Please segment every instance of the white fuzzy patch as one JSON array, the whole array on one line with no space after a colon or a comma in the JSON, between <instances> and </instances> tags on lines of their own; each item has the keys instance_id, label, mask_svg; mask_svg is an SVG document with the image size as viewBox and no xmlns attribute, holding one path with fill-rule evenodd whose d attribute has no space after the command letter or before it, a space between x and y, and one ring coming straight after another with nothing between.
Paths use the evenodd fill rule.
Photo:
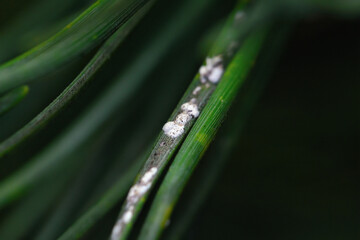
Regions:
<instances>
[{"instance_id":1,"label":"white fuzzy patch","mask_svg":"<svg viewBox=\"0 0 360 240\"><path fill-rule=\"evenodd\" d=\"M177 125L173 122L167 122L163 127L163 131L165 132L169 132L173 127L174 129L174 125Z\"/></svg>"},{"instance_id":2,"label":"white fuzzy patch","mask_svg":"<svg viewBox=\"0 0 360 240\"><path fill-rule=\"evenodd\" d=\"M132 211L128 210L129 211L125 212L125 215L124 213L122 220L123 218L124 223L129 223L133 215Z\"/></svg>"},{"instance_id":3,"label":"white fuzzy patch","mask_svg":"<svg viewBox=\"0 0 360 240\"><path fill-rule=\"evenodd\" d=\"M200 112L199 111L197 105L195 103L187 102L189 103L184 103L181 107L182 111L192 116L192 117L196 118L198 117Z\"/></svg>"},{"instance_id":4,"label":"white fuzzy patch","mask_svg":"<svg viewBox=\"0 0 360 240\"><path fill-rule=\"evenodd\" d=\"M192 93L193 95L197 95L201 90L201 87L199 86L197 86Z\"/></svg>"},{"instance_id":5,"label":"white fuzzy patch","mask_svg":"<svg viewBox=\"0 0 360 240\"><path fill-rule=\"evenodd\" d=\"M149 184L143 185L139 185L137 188L138 195L140 195L140 196L144 194L148 191L151 186L150 182Z\"/></svg>"},{"instance_id":6,"label":"white fuzzy patch","mask_svg":"<svg viewBox=\"0 0 360 240\"><path fill-rule=\"evenodd\" d=\"M150 182L152 180L156 173L158 169L156 167L152 167L150 170L145 173L141 180L141 182L146 184Z\"/></svg>"},{"instance_id":7,"label":"white fuzzy patch","mask_svg":"<svg viewBox=\"0 0 360 240\"><path fill-rule=\"evenodd\" d=\"M131 188L129 191L127 199L129 199L134 198L138 193L138 189L137 191L138 186L137 184L132 187Z\"/></svg>"},{"instance_id":8,"label":"white fuzzy patch","mask_svg":"<svg viewBox=\"0 0 360 240\"><path fill-rule=\"evenodd\" d=\"M189 102L184 103L181 107L182 112L176 116L175 121L171 121L166 123L163 127L163 130L166 135L173 138L176 138L183 134L186 123L190 121L192 118L196 118L198 117L200 113L198 109L198 107L196 103L196 98L192 98Z\"/></svg>"},{"instance_id":9,"label":"white fuzzy patch","mask_svg":"<svg viewBox=\"0 0 360 240\"><path fill-rule=\"evenodd\" d=\"M220 80L223 74L224 70L222 62L223 61L221 56L216 56L212 58L206 58L206 64L205 66L201 66L199 70L200 75L200 79L202 83L206 83L207 80L213 83L218 83Z\"/></svg>"},{"instance_id":10,"label":"white fuzzy patch","mask_svg":"<svg viewBox=\"0 0 360 240\"><path fill-rule=\"evenodd\" d=\"M203 75L207 73L207 71L208 71L206 66L201 66L199 70L200 75Z\"/></svg>"},{"instance_id":11,"label":"white fuzzy patch","mask_svg":"<svg viewBox=\"0 0 360 240\"><path fill-rule=\"evenodd\" d=\"M211 72L208 77L208 80L213 83L218 83L221 78L223 74L223 68L221 67L217 67L215 68L211 71Z\"/></svg>"},{"instance_id":12,"label":"white fuzzy patch","mask_svg":"<svg viewBox=\"0 0 360 240\"><path fill-rule=\"evenodd\" d=\"M166 135L172 137L172 138L176 138L182 134L183 134L184 130L184 126L183 125L179 125L174 122L170 121L172 122L168 122L163 126L163 130Z\"/></svg>"},{"instance_id":13,"label":"white fuzzy patch","mask_svg":"<svg viewBox=\"0 0 360 240\"><path fill-rule=\"evenodd\" d=\"M132 203L137 202L142 195L146 193L151 186L151 183L147 183L149 184L135 184L130 190L127 197L128 202Z\"/></svg>"},{"instance_id":14,"label":"white fuzzy patch","mask_svg":"<svg viewBox=\"0 0 360 240\"><path fill-rule=\"evenodd\" d=\"M151 168L151 169L146 172L138 183L132 186L128 193L126 207L126 211L122 216L117 222L112 231L111 239L118 239L119 235L120 235L124 225L128 224L132 220L134 213L134 207L135 205L139 200L150 188L152 184L152 179L153 181L154 177L158 170L158 168L154 167Z\"/></svg>"},{"instance_id":15,"label":"white fuzzy patch","mask_svg":"<svg viewBox=\"0 0 360 240\"><path fill-rule=\"evenodd\" d=\"M175 122L175 123L181 126L184 126L187 122L191 120L192 117L189 114L185 113L181 113L176 117Z\"/></svg>"},{"instance_id":16,"label":"white fuzzy patch","mask_svg":"<svg viewBox=\"0 0 360 240\"><path fill-rule=\"evenodd\" d=\"M210 69L214 67L222 62L222 57L220 56L216 56L212 58L207 57L206 60L206 65L207 69Z\"/></svg>"},{"instance_id":17,"label":"white fuzzy patch","mask_svg":"<svg viewBox=\"0 0 360 240\"><path fill-rule=\"evenodd\" d=\"M120 233L121 233L122 229L122 220L118 220L112 231L111 238L111 240L117 240Z\"/></svg>"},{"instance_id":18,"label":"white fuzzy patch","mask_svg":"<svg viewBox=\"0 0 360 240\"><path fill-rule=\"evenodd\" d=\"M116 225L113 229L113 235L116 235L120 233L121 231L121 222L118 221Z\"/></svg>"}]
</instances>

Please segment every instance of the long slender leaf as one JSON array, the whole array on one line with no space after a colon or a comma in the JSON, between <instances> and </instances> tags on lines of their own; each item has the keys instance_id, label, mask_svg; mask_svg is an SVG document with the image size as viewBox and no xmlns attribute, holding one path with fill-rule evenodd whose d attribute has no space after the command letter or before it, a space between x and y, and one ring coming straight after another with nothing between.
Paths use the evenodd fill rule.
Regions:
<instances>
[{"instance_id":1,"label":"long slender leaf","mask_svg":"<svg viewBox=\"0 0 360 240\"><path fill-rule=\"evenodd\" d=\"M86 4L90 4L88 0L81 0L75 2L71 0L64 0L60 2L55 0L41 0L31 4L14 19L0 29L0 53L0 61L1 63L15 54L26 50L35 45L34 42L39 43L49 38L67 24L58 25L57 26L58 19L67 18L73 14ZM48 29L52 25L57 25L51 32L53 34L41 34L40 38L38 33L36 39L30 32L42 33L44 29ZM70 22L74 17L67 19L66 23ZM76 14L77 17L80 14Z\"/></svg>"},{"instance_id":2,"label":"long slender leaf","mask_svg":"<svg viewBox=\"0 0 360 240\"><path fill-rule=\"evenodd\" d=\"M223 69L227 66L227 62L231 60L238 45L234 45L229 45L227 49L220 49L222 55L215 56L206 60L206 67L204 65L200 70L200 74L197 74L172 114L168 123L165 124L155 144L153 149L128 194L127 199L124 204L112 232L111 239L126 239L131 230L133 225L147 198L150 190L171 158L174 153L180 145L186 134L190 130L198 115L199 111L203 109L212 93L216 89L217 83L221 78ZM238 39L228 39L225 37L229 32L236 31L241 20L235 17L237 13L244 5L240 4L231 15L217 42L211 51L212 54L219 54L219 49L218 45L225 41L229 43L234 43ZM210 68L211 73L203 72L204 68ZM215 75L211 75L213 71L218 71ZM194 8L193 2L190 8Z\"/></svg>"},{"instance_id":3,"label":"long slender leaf","mask_svg":"<svg viewBox=\"0 0 360 240\"><path fill-rule=\"evenodd\" d=\"M24 239L28 231L35 226L36 223L44 216L51 206L56 199L64 189L67 179L58 179L50 183L43 184L33 191L32 195L28 196L18 203L15 209L8 214L2 223L0 229L0 238L3 239L15 240L18 239Z\"/></svg>"},{"instance_id":4,"label":"long slender leaf","mask_svg":"<svg viewBox=\"0 0 360 240\"><path fill-rule=\"evenodd\" d=\"M116 182L103 196L97 203L93 206L82 216L64 233L57 239L62 240L72 240L81 238L86 232L118 202L126 193L129 186L130 186L133 179L140 167L142 163L141 160L144 158L140 158L121 176L119 178Z\"/></svg>"},{"instance_id":5,"label":"long slender leaf","mask_svg":"<svg viewBox=\"0 0 360 240\"><path fill-rule=\"evenodd\" d=\"M104 126L114 113L122 109L122 117L126 117L127 107L127 102L136 92L145 81L147 76L154 68L161 59L174 44L175 42L180 40L183 35L183 31L187 30L194 19L199 16L199 12L194 8L184 8L180 14L182 21L174 19L167 24L164 29L151 40L135 61L124 73L117 77L115 82L109 86L95 103L78 119L54 142L50 145L41 153L10 177L0 183L0 209L8 204L13 200L28 192L42 178L46 175L51 174L68 161L67 157L79 147L85 144L86 140L90 137L102 126ZM121 119L116 120L121 122Z\"/></svg>"},{"instance_id":6,"label":"long slender leaf","mask_svg":"<svg viewBox=\"0 0 360 240\"><path fill-rule=\"evenodd\" d=\"M113 128L109 128L106 132L101 133L101 136L92 144L91 150L85 150L85 156L81 156L87 161L81 165L81 169L77 169L76 173L76 177L61 198L63 205L57 205L55 209L55 218L47 219L44 225L39 234L36 235L34 239L40 240L43 239L57 239L61 232L56 231L60 229L61 231L64 223L63 220L64 218L65 220L70 211L74 211L77 209L72 206L76 206L73 201L74 197L76 200L79 196L83 196L89 189L86 185L86 181L90 181L92 183L89 179L90 174L89 168L96 167L94 168L99 168L99 156L101 156L104 147L108 142L109 134L113 132ZM126 180L126 178L121 177L122 180Z\"/></svg>"},{"instance_id":7,"label":"long slender leaf","mask_svg":"<svg viewBox=\"0 0 360 240\"><path fill-rule=\"evenodd\" d=\"M141 76L140 78L134 78L130 76L117 81L100 97L99 101L92 106L76 121L71 125L69 129L37 156L33 158L30 162L0 184L0 208L1 208L31 189L37 182L46 175L52 174L55 171L69 161L68 156L78 148L86 143L87 139L95 134L99 127L104 125L113 114L115 109L121 109L121 107L125 107L127 102L136 91L140 88L141 84L145 79ZM133 69L129 72L133 75ZM123 112L126 113L126 108ZM121 115L124 117L127 115Z\"/></svg>"},{"instance_id":8,"label":"long slender leaf","mask_svg":"<svg viewBox=\"0 0 360 240\"><path fill-rule=\"evenodd\" d=\"M205 163L197 174L193 176L196 182L191 186L191 192L187 192L190 198L180 204L184 207L178 210L178 214L171 222L169 230L164 237L172 240L183 239L185 231L191 226L196 214L207 199L209 194L222 173L223 168L225 167L241 137L242 131L245 126L252 111L261 96L263 91L271 77L277 64L284 45L288 37L291 23L284 26L275 23L271 30L271 34L268 38L260 56L251 74L244 87L240 92L240 96L236 100L235 106L231 107L229 119L225 121L221 135L214 141L213 146L204 156Z\"/></svg>"},{"instance_id":9,"label":"long slender leaf","mask_svg":"<svg viewBox=\"0 0 360 240\"><path fill-rule=\"evenodd\" d=\"M266 35L266 31L262 30L251 35L246 40L232 62L229 66L224 76L190 132L171 166L162 183L153 203L148 216L140 234L139 239L157 239L164 229L173 209L174 205L197 164L213 139L227 112L238 90L242 85L248 73L254 62Z\"/></svg>"},{"instance_id":10,"label":"long slender leaf","mask_svg":"<svg viewBox=\"0 0 360 240\"><path fill-rule=\"evenodd\" d=\"M44 74L57 68L80 54L93 48L105 39L118 28L122 25L144 5L149 0L98 0L78 17L61 31L47 41L18 57L0 66L0 94L16 86L38 78Z\"/></svg>"},{"instance_id":11,"label":"long slender leaf","mask_svg":"<svg viewBox=\"0 0 360 240\"><path fill-rule=\"evenodd\" d=\"M67 88L49 105L40 113L26 125L0 144L0 158L30 136L36 132L72 100L88 82L91 78L102 66L119 45L126 37L147 11L151 5L148 5L138 13L112 35L98 51L88 64Z\"/></svg>"},{"instance_id":12,"label":"long slender leaf","mask_svg":"<svg viewBox=\"0 0 360 240\"><path fill-rule=\"evenodd\" d=\"M25 85L14 89L0 98L0 116L4 114L8 111L14 107L20 102L21 102L28 93L29 91L29 87ZM1 150L1 146L0 148ZM0 155L1 157L1 153Z\"/></svg>"},{"instance_id":13,"label":"long slender leaf","mask_svg":"<svg viewBox=\"0 0 360 240\"><path fill-rule=\"evenodd\" d=\"M139 150L146 148L150 151L149 140L154 140L155 134L159 124L165 118L170 107L170 103L177 101L177 89L184 85L184 79L180 75L177 80L172 82L168 81L166 76L161 77L163 78L153 97L149 100L143 108L141 117L135 125L136 129L130 128L128 133L124 133L124 129L129 129L126 126L121 126L114 134L117 136L121 134L126 136L125 141L120 144L115 144L117 151L114 162L108 170L103 172L103 178L101 179L94 177L88 171L84 172L79 180L74 185L61 203L57 208L53 216L49 219L36 239L54 239L59 231L62 230L62 226L67 225L72 221L71 213L83 212L83 209L86 210L85 216L94 202L93 198L103 197L104 189L108 189L110 184L112 191L119 192L120 190L123 194L118 194L116 198L109 203L107 209L99 210L105 213L109 210L124 197L131 183L122 185L125 189L114 189L114 180L119 179L119 175L127 175L129 170L127 166L137 164L131 160L139 158ZM169 67L168 71L174 70L175 72L180 70L184 72L188 71L185 65L191 63L187 58L187 54L182 54L185 56L179 55ZM86 223L96 223L100 215L95 215L98 217ZM111 145L102 151L108 152L114 147ZM98 170L100 164L97 162L94 167ZM93 192L94 197L89 197L89 192ZM138 171L141 165L139 165L136 171ZM134 179L135 173L130 179ZM90 228L92 224L86 226ZM101 162L105 161L100 158ZM143 157L138 160L143 160ZM74 233L73 236L78 235ZM146 122L146 124L141 123Z\"/></svg>"},{"instance_id":14,"label":"long slender leaf","mask_svg":"<svg viewBox=\"0 0 360 240\"><path fill-rule=\"evenodd\" d=\"M83 149L70 156L71 160L76 163L69 166L63 171L67 173L60 178L51 179L49 178L42 182L33 190L31 195L29 195L16 205L16 207L10 214L6 216L4 223L0 225L0 239L23 239L26 235L47 213L49 209L64 192L69 183L73 180L74 176L78 173L79 169L83 166L82 161L78 161L79 158L86 159L98 151L107 134L103 132L101 136L93 140L93 141L90 145L92 146L91 150Z\"/></svg>"}]
</instances>

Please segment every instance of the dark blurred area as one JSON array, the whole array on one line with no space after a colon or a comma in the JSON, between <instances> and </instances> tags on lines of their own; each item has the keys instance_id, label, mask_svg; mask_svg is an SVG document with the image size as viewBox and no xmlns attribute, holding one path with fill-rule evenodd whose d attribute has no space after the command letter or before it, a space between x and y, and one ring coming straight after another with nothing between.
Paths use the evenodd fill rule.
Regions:
<instances>
[{"instance_id":1,"label":"dark blurred area","mask_svg":"<svg viewBox=\"0 0 360 240\"><path fill-rule=\"evenodd\" d=\"M359 116L360 96L360 47L359 20L344 20L323 16L300 22L294 29L266 89L246 125L242 136L231 159L212 192L205 202L185 239L331 239L360 239L360 208L359 204L360 166L360 120Z\"/></svg>"}]
</instances>

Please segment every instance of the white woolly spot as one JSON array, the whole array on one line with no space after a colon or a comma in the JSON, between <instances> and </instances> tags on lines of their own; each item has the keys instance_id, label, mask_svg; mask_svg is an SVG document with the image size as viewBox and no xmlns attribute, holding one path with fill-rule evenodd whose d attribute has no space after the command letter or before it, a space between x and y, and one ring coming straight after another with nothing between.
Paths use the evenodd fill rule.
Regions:
<instances>
[{"instance_id":1,"label":"white woolly spot","mask_svg":"<svg viewBox=\"0 0 360 240\"><path fill-rule=\"evenodd\" d=\"M223 61L221 56L216 56L212 58L206 58L206 65L199 68L201 69L199 70L200 76L200 80L202 83L206 83L207 80L213 83L215 83L219 82L222 76L224 71L222 61Z\"/></svg>"},{"instance_id":2,"label":"white woolly spot","mask_svg":"<svg viewBox=\"0 0 360 240\"><path fill-rule=\"evenodd\" d=\"M182 111L189 114L190 115L195 118L197 118L199 115L199 111L197 105L193 103L184 103L181 107Z\"/></svg>"},{"instance_id":3,"label":"white woolly spot","mask_svg":"<svg viewBox=\"0 0 360 240\"><path fill-rule=\"evenodd\" d=\"M209 75L208 78L210 82L215 83L219 82L219 81L221 78L223 74L223 68L220 64L219 66L213 69Z\"/></svg>"},{"instance_id":4,"label":"white woolly spot","mask_svg":"<svg viewBox=\"0 0 360 240\"><path fill-rule=\"evenodd\" d=\"M177 123L170 121L172 122L168 122L163 126L163 130L166 135L173 138L176 138L182 134L183 134L184 130L184 126L176 124Z\"/></svg>"},{"instance_id":5,"label":"white woolly spot","mask_svg":"<svg viewBox=\"0 0 360 240\"><path fill-rule=\"evenodd\" d=\"M129 199L135 197L137 193L137 184L132 187L131 188L129 191L127 199L128 198Z\"/></svg>"},{"instance_id":6,"label":"white woolly spot","mask_svg":"<svg viewBox=\"0 0 360 240\"><path fill-rule=\"evenodd\" d=\"M199 86L198 86L193 90L192 94L195 95L196 95L201 91L201 87Z\"/></svg>"},{"instance_id":7,"label":"white woolly spot","mask_svg":"<svg viewBox=\"0 0 360 240\"><path fill-rule=\"evenodd\" d=\"M141 195L142 195L146 193L151 186L151 183L144 185L139 185L137 189L137 190L140 196Z\"/></svg>"},{"instance_id":8,"label":"white woolly spot","mask_svg":"<svg viewBox=\"0 0 360 240\"><path fill-rule=\"evenodd\" d=\"M152 179L156 173L158 169L156 167L152 167L150 170L145 173L141 180L141 182L147 184L151 179L152 181Z\"/></svg>"},{"instance_id":9,"label":"white woolly spot","mask_svg":"<svg viewBox=\"0 0 360 240\"><path fill-rule=\"evenodd\" d=\"M117 239L122 229L122 222L120 219L116 224L112 231L111 238L113 240Z\"/></svg>"},{"instance_id":10,"label":"white woolly spot","mask_svg":"<svg viewBox=\"0 0 360 240\"><path fill-rule=\"evenodd\" d=\"M190 120L191 120L192 117L189 114L185 113L181 113L176 117L175 122L177 124L183 126Z\"/></svg>"},{"instance_id":11,"label":"white woolly spot","mask_svg":"<svg viewBox=\"0 0 360 240\"><path fill-rule=\"evenodd\" d=\"M133 215L132 211L128 210L129 211L125 212L125 215L124 213L122 220L123 218L124 223L129 223Z\"/></svg>"},{"instance_id":12,"label":"white woolly spot","mask_svg":"<svg viewBox=\"0 0 360 240\"><path fill-rule=\"evenodd\" d=\"M149 183L145 185L141 184L135 184L130 190L128 194L127 199L130 202L137 202L142 195L146 193L151 186L151 183Z\"/></svg>"},{"instance_id":13,"label":"white woolly spot","mask_svg":"<svg viewBox=\"0 0 360 240\"><path fill-rule=\"evenodd\" d=\"M207 70L210 70L222 62L222 57L220 56L216 56L212 58L206 58L206 66Z\"/></svg>"},{"instance_id":14,"label":"white woolly spot","mask_svg":"<svg viewBox=\"0 0 360 240\"><path fill-rule=\"evenodd\" d=\"M201 66L199 70L200 75L205 75L207 72L208 71L206 66Z\"/></svg>"},{"instance_id":15,"label":"white woolly spot","mask_svg":"<svg viewBox=\"0 0 360 240\"><path fill-rule=\"evenodd\" d=\"M176 138L184 133L184 128L186 123L192 119L194 116L194 118L198 117L200 113L198 109L198 107L196 103L196 98L192 98L189 102L183 104L181 107L182 112L176 116L176 117L175 121L171 121L166 123L163 127L163 130L166 135L173 138Z\"/></svg>"},{"instance_id":16,"label":"white woolly spot","mask_svg":"<svg viewBox=\"0 0 360 240\"><path fill-rule=\"evenodd\" d=\"M163 127L163 131L166 132L168 132L174 127L175 123L173 122L167 122Z\"/></svg>"},{"instance_id":17,"label":"white woolly spot","mask_svg":"<svg viewBox=\"0 0 360 240\"><path fill-rule=\"evenodd\" d=\"M212 65L213 67L213 62L212 58L207 57L206 60L206 66L205 66L207 71L211 70Z\"/></svg>"}]
</instances>

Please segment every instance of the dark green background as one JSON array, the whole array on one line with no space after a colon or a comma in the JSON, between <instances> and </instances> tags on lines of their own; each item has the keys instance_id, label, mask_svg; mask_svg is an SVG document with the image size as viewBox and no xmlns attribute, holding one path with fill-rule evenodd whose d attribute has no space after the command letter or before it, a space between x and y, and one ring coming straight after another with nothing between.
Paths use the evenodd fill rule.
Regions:
<instances>
[{"instance_id":1,"label":"dark green background","mask_svg":"<svg viewBox=\"0 0 360 240\"><path fill-rule=\"evenodd\" d=\"M286 45L280 60L264 93L249 119L230 161L215 188L204 204L188 235L188 239L320 239L360 239L360 197L359 193L360 173L360 143L359 139L360 121L359 115L360 111L360 48L359 21L342 20L324 16L315 17L297 24Z\"/></svg>"}]
</instances>

